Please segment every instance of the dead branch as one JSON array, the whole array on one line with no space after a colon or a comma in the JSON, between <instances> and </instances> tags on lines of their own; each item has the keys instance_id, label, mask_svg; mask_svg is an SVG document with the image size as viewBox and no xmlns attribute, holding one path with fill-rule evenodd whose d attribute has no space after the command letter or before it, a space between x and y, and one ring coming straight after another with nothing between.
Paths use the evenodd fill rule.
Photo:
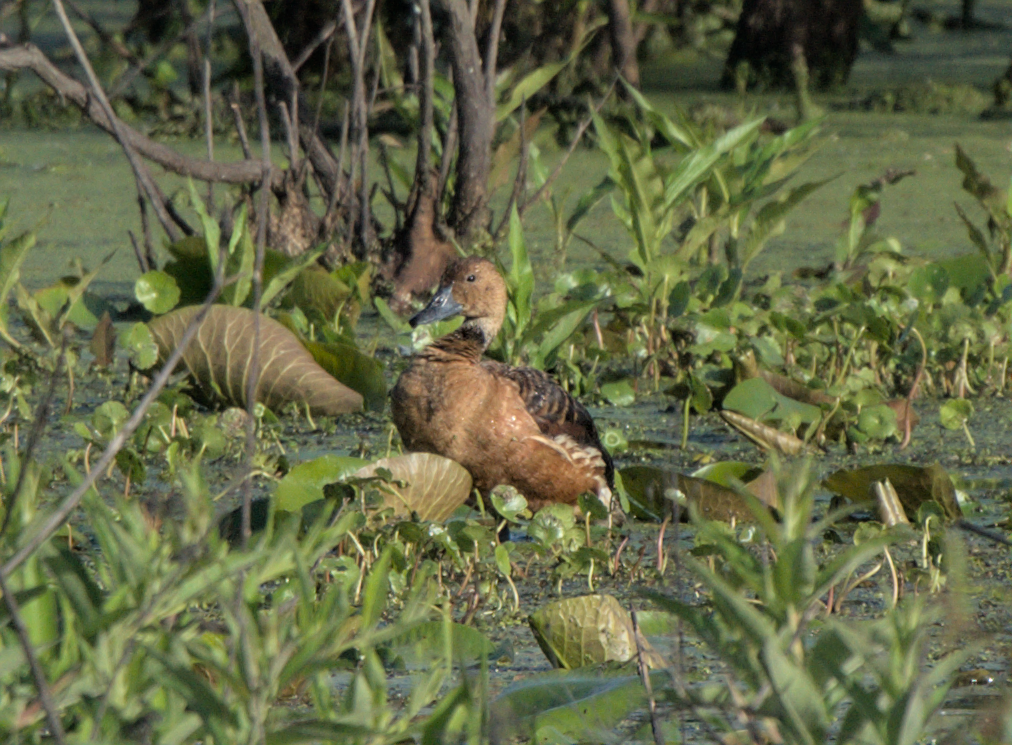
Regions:
<instances>
[{"instance_id":1,"label":"dead branch","mask_svg":"<svg viewBox=\"0 0 1012 745\"><path fill-rule=\"evenodd\" d=\"M214 162L188 157L165 145L151 139L129 126L117 117L114 122L125 140L138 154L171 172L205 181L239 184L259 183L263 175L263 163L259 160L247 160L228 163ZM22 70L30 70L58 95L74 104L94 123L108 133L115 136L115 128L98 101L90 95L83 84L59 70L34 44L29 44L0 48L0 70L15 72ZM271 183L281 183L282 172L274 167L271 172Z\"/></svg>"}]
</instances>

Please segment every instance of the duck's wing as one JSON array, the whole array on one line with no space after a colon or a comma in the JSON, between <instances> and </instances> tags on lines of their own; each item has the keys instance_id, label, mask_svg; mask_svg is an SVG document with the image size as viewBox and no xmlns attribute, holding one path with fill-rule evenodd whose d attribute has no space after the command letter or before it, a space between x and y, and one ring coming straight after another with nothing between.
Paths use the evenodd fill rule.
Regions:
<instances>
[{"instance_id":1,"label":"duck's wing","mask_svg":"<svg viewBox=\"0 0 1012 745\"><path fill-rule=\"evenodd\" d=\"M573 438L577 443L594 447L601 452L606 466L606 478L609 486L614 487L613 479L614 467L610 454L601 442L593 419L585 407L543 371L528 367L513 367L491 360L484 360L481 365L497 376L508 379L516 384L521 398L527 410L535 420L542 434L553 436L564 434Z\"/></svg>"}]
</instances>

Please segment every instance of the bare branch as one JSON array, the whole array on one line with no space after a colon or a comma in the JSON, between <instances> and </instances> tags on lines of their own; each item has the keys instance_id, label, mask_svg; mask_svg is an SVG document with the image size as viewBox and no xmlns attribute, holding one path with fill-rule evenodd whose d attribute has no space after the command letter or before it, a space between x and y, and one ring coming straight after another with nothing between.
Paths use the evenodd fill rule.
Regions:
<instances>
[{"instance_id":1,"label":"bare branch","mask_svg":"<svg viewBox=\"0 0 1012 745\"><path fill-rule=\"evenodd\" d=\"M33 44L5 48L0 48L0 70L9 71L30 70L59 95L77 106L95 124L110 134L115 135L114 126L118 128L124 139L138 154L171 172L205 181L240 184L259 183L263 176L262 161L250 160L227 163L215 163L186 156L171 148L148 138L117 118L114 125L102 107L80 82L62 72ZM279 169L271 169L271 183L281 183L282 173Z\"/></svg>"}]
</instances>

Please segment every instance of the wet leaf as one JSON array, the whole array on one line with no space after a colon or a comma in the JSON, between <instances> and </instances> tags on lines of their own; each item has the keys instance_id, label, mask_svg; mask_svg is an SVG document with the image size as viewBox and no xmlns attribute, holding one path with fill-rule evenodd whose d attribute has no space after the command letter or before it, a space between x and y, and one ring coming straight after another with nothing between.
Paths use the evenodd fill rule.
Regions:
<instances>
[{"instance_id":1,"label":"wet leaf","mask_svg":"<svg viewBox=\"0 0 1012 745\"><path fill-rule=\"evenodd\" d=\"M136 299L150 312L156 315L162 315L173 309L180 300L180 290L175 279L164 271L153 270L143 274L136 280L134 291Z\"/></svg>"},{"instance_id":2,"label":"wet leaf","mask_svg":"<svg viewBox=\"0 0 1012 745\"><path fill-rule=\"evenodd\" d=\"M512 486L501 485L493 489L490 497L493 508L503 518L511 522L515 522L518 516L530 517L526 498Z\"/></svg>"},{"instance_id":3,"label":"wet leaf","mask_svg":"<svg viewBox=\"0 0 1012 745\"><path fill-rule=\"evenodd\" d=\"M159 348L147 325L143 323L135 323L123 339L123 344L127 350L130 361L137 368L141 370L147 370L155 366L158 360Z\"/></svg>"},{"instance_id":4,"label":"wet leaf","mask_svg":"<svg viewBox=\"0 0 1012 745\"><path fill-rule=\"evenodd\" d=\"M381 468L389 471L391 479L389 487L393 494L383 493L385 507L391 507L397 515L417 514L420 520L439 522L444 521L471 496L472 479L467 470L453 460L429 453L410 453L405 455L381 459L358 470L354 475L358 478L375 477ZM392 482L404 482L403 486Z\"/></svg>"},{"instance_id":5,"label":"wet leaf","mask_svg":"<svg viewBox=\"0 0 1012 745\"><path fill-rule=\"evenodd\" d=\"M887 464L834 472L822 482L828 490L857 502L865 502L875 497L869 492L873 483L889 479L909 519L915 519L918 508L926 502L933 502L940 506L945 515L951 519L959 519L961 515L955 496L955 488L949 475L938 463L925 467L904 464Z\"/></svg>"},{"instance_id":6,"label":"wet leaf","mask_svg":"<svg viewBox=\"0 0 1012 745\"><path fill-rule=\"evenodd\" d=\"M502 743L520 739L529 739L536 743L557 742L610 742L606 732L620 723L630 712L643 706L646 701L646 694L639 675L595 673L582 671L576 672L552 671L531 676L506 688L492 703L490 713L493 729ZM660 678L654 681L655 689L659 689L663 682ZM651 678L662 675L656 672Z\"/></svg>"},{"instance_id":7,"label":"wet leaf","mask_svg":"<svg viewBox=\"0 0 1012 745\"><path fill-rule=\"evenodd\" d=\"M307 405L312 413L332 416L361 410L363 397L335 379L323 369L290 331L273 319L261 315L258 362L261 372L254 399L275 411L292 402ZM233 405L246 406L246 382L254 348L254 313L244 308L212 306L183 356L183 362L204 395ZM148 326L158 346L159 360L165 360L175 347L190 321L200 311L197 306L177 310L153 320Z\"/></svg>"},{"instance_id":8,"label":"wet leaf","mask_svg":"<svg viewBox=\"0 0 1012 745\"><path fill-rule=\"evenodd\" d=\"M956 430L960 429L968 422L974 411L972 403L966 399L951 399L942 404L939 410L940 421L943 426L951 430Z\"/></svg>"},{"instance_id":9,"label":"wet leaf","mask_svg":"<svg viewBox=\"0 0 1012 745\"><path fill-rule=\"evenodd\" d=\"M731 390L723 400L722 407L758 421L784 421L795 427L799 424L818 421L821 416L821 409L817 406L802 402L778 392L763 376L742 381ZM782 382L786 385L794 382L784 378Z\"/></svg>"},{"instance_id":10,"label":"wet leaf","mask_svg":"<svg viewBox=\"0 0 1012 745\"><path fill-rule=\"evenodd\" d=\"M286 298L303 311L307 317L330 323L341 308L352 296L352 289L336 278L320 265L315 264L308 266L296 275Z\"/></svg>"},{"instance_id":11,"label":"wet leaf","mask_svg":"<svg viewBox=\"0 0 1012 745\"><path fill-rule=\"evenodd\" d=\"M387 399L387 387L384 375L384 366L378 361L364 354L352 345L339 342L331 342L325 343L302 340L302 343L320 366L341 383L361 395L367 410L381 412L385 408Z\"/></svg>"},{"instance_id":12,"label":"wet leaf","mask_svg":"<svg viewBox=\"0 0 1012 745\"><path fill-rule=\"evenodd\" d=\"M629 406L635 403L636 394L632 381L628 379L622 379L622 380L605 383L600 386L601 394L611 405L622 407Z\"/></svg>"},{"instance_id":13,"label":"wet leaf","mask_svg":"<svg viewBox=\"0 0 1012 745\"><path fill-rule=\"evenodd\" d=\"M642 519L661 520L663 515L670 514L672 500L678 499L683 506L682 517L688 519L687 505L692 505L705 519L742 522L754 521L754 514L747 500L731 487L735 480L749 479L744 487L762 503L777 508L775 478L770 474L748 464L728 462L700 469L693 477L652 466L630 466L621 470L621 477L629 495L633 516Z\"/></svg>"},{"instance_id":14,"label":"wet leaf","mask_svg":"<svg viewBox=\"0 0 1012 745\"><path fill-rule=\"evenodd\" d=\"M304 506L312 502L324 499L324 487L342 480L367 464L363 459L330 455L326 455L294 466L279 482L274 495L277 510L295 513L299 513Z\"/></svg>"},{"instance_id":15,"label":"wet leaf","mask_svg":"<svg viewBox=\"0 0 1012 745\"><path fill-rule=\"evenodd\" d=\"M898 423L895 409L885 404L876 406L866 407L861 410L857 420L857 427L868 436L877 439L885 439L898 433Z\"/></svg>"},{"instance_id":16,"label":"wet leaf","mask_svg":"<svg viewBox=\"0 0 1012 745\"><path fill-rule=\"evenodd\" d=\"M632 620L627 610L611 595L589 595L556 601L539 609L529 617L529 623L539 645L553 666L569 669L608 662L625 662L637 657L637 643L633 631ZM666 667L666 661L641 637L640 642L645 660L650 667Z\"/></svg>"}]
</instances>

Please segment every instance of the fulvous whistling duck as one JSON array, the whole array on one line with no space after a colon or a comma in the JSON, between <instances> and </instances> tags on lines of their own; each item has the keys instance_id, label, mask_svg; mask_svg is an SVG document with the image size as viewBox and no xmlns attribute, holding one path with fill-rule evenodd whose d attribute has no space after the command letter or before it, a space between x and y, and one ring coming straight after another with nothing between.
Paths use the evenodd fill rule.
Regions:
<instances>
[{"instance_id":1,"label":"fulvous whistling duck","mask_svg":"<svg viewBox=\"0 0 1012 745\"><path fill-rule=\"evenodd\" d=\"M593 492L610 509L614 467L588 411L544 372L528 367L513 367L481 357L500 329L505 314L507 299L506 284L493 263L478 256L456 260L446 269L439 289L428 305L410 320L412 326L463 315L463 325L416 354L391 392L393 419L407 450L431 452L456 460L471 473L476 487L486 496L497 484L513 485L525 497L534 512L550 502L575 504L580 493Z\"/></svg>"}]
</instances>

